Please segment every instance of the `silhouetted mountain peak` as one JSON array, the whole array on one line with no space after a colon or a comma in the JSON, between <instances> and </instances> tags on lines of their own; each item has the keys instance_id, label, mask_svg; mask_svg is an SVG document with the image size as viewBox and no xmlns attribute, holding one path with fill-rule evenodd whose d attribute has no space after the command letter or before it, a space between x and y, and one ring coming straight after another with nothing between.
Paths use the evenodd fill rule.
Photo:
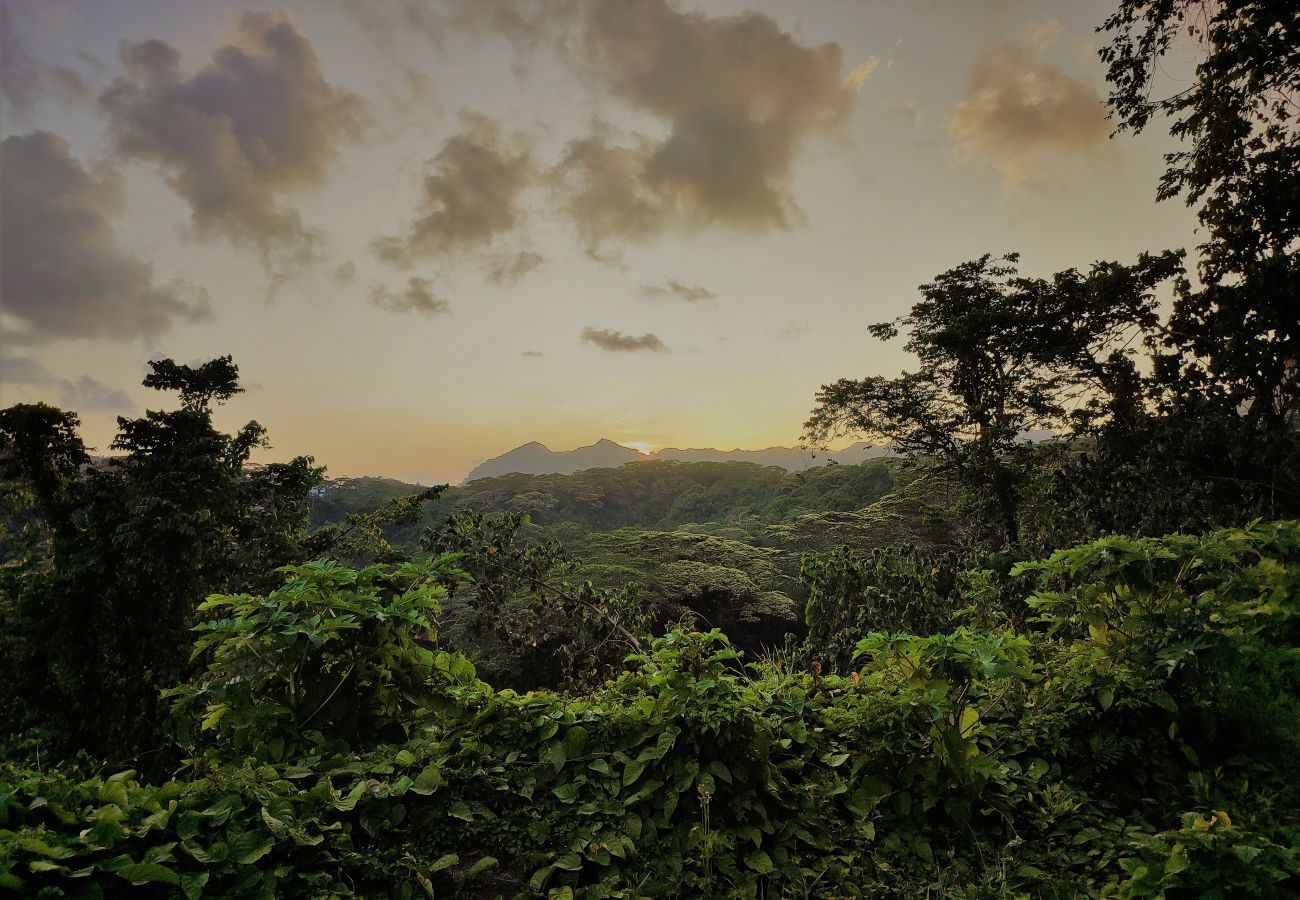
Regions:
<instances>
[{"instance_id":1,"label":"silhouetted mountain peak","mask_svg":"<svg viewBox=\"0 0 1300 900\"><path fill-rule=\"evenodd\" d=\"M592 444L565 451L555 451L536 441L526 443L499 456L482 462L470 472L465 481L511 474L545 475L550 474L568 474L585 469L600 468L616 468L631 462L654 460L689 462L746 462L798 471L831 463L856 464L871 458L888 455L888 449L860 442L838 451L824 451L793 447L771 447L760 450L697 448L685 449L665 448L649 455L602 437Z\"/></svg>"}]
</instances>

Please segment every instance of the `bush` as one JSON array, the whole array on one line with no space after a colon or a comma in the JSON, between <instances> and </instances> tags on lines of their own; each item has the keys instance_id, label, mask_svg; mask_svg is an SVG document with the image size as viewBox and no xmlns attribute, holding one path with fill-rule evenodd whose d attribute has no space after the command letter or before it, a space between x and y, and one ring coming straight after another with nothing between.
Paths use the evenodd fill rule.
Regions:
<instances>
[{"instance_id":1,"label":"bush","mask_svg":"<svg viewBox=\"0 0 1300 900\"><path fill-rule=\"evenodd\" d=\"M855 669L842 675L745 666L722 634L674 631L648 645L618 677L584 697L491 690L464 659L424 647L428 619L453 560L355 572L327 564L286 570L287 585L265 597L217 597L207 604L224 615L199 631L208 668L199 684L176 694L204 735L187 778L148 788L126 774L80 780L9 768L0 776L0 885L48 895L110 893L137 882L193 896L431 895L440 892L598 897L810 895L1004 897L1286 896L1300 890L1297 755L1299 523L1281 523L1195 536L1129 542L1112 538L1016 568L1037 589L1030 600L1039 617L1028 629L971 625L928 636L876 632L858 642ZM1240 702L1215 704L1221 690Z\"/></svg>"}]
</instances>

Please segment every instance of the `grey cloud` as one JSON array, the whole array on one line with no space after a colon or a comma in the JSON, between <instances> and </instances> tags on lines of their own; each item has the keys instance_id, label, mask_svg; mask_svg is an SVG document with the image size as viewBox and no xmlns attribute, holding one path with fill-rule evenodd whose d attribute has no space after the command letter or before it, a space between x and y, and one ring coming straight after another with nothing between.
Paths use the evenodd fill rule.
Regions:
<instances>
[{"instance_id":1,"label":"grey cloud","mask_svg":"<svg viewBox=\"0 0 1300 900\"><path fill-rule=\"evenodd\" d=\"M520 133L507 137L493 119L468 111L460 113L462 130L448 140L428 165L429 170L421 184L418 216L402 233L378 238L372 245L378 258L401 267L410 267L417 259L444 260L462 252L483 249L498 237L513 231L526 219L521 197L535 179L529 139Z\"/></svg>"},{"instance_id":2,"label":"grey cloud","mask_svg":"<svg viewBox=\"0 0 1300 900\"><path fill-rule=\"evenodd\" d=\"M131 398L121 389L110 387L88 375L83 375L78 378L64 383L61 387L62 404L69 408L80 411L120 412L132 408Z\"/></svg>"},{"instance_id":3,"label":"grey cloud","mask_svg":"<svg viewBox=\"0 0 1300 900\"><path fill-rule=\"evenodd\" d=\"M393 57L398 55L403 36L414 35L424 38L441 48L445 37L443 19L431 6L422 0L399 0L387 3L377 3L373 0L341 0L340 6L351 16L385 56Z\"/></svg>"},{"instance_id":4,"label":"grey cloud","mask_svg":"<svg viewBox=\"0 0 1300 900\"><path fill-rule=\"evenodd\" d=\"M543 264L544 258L538 253L531 251L521 251L510 253L492 253L484 260L484 277L490 283L498 285L513 285L528 273Z\"/></svg>"},{"instance_id":5,"label":"grey cloud","mask_svg":"<svg viewBox=\"0 0 1300 900\"><path fill-rule=\"evenodd\" d=\"M600 134L572 143L557 173L568 195L566 211L593 252L608 238L642 238L668 229L717 225L749 229L786 227L799 213L790 188L795 159L811 136L832 131L848 119L856 89L846 74L839 44L803 45L766 15L747 13L722 18L675 10L664 0L600 0L587 5L577 49L579 71L589 73L629 106L663 120L669 132L659 141L640 137L616 146Z\"/></svg>"},{"instance_id":6,"label":"grey cloud","mask_svg":"<svg viewBox=\"0 0 1300 900\"><path fill-rule=\"evenodd\" d=\"M956 106L949 121L949 135L958 147L999 165L1009 183L1030 178L1030 170L1044 152L1071 153L1089 150L1105 140L1109 132L1101 97L1083 77L1073 76L1022 46L1010 44L993 48L979 57L972 70L964 100Z\"/></svg>"},{"instance_id":7,"label":"grey cloud","mask_svg":"<svg viewBox=\"0 0 1300 900\"><path fill-rule=\"evenodd\" d=\"M670 280L662 285L643 285L641 289L641 295L646 297L673 296L689 302L695 302L716 299L716 294L704 287L686 285L676 280Z\"/></svg>"},{"instance_id":8,"label":"grey cloud","mask_svg":"<svg viewBox=\"0 0 1300 900\"><path fill-rule=\"evenodd\" d=\"M6 7L0 7L0 93L10 106L21 113L29 113L35 96L40 88L41 74L39 64L32 58L14 31L11 13Z\"/></svg>"},{"instance_id":9,"label":"grey cloud","mask_svg":"<svg viewBox=\"0 0 1300 900\"><path fill-rule=\"evenodd\" d=\"M121 412L132 408L132 401L125 391L111 387L88 375L69 380L56 377L42 364L31 358L0 354L0 382L21 385L51 388L57 392L60 407L83 412Z\"/></svg>"},{"instance_id":10,"label":"grey cloud","mask_svg":"<svg viewBox=\"0 0 1300 900\"><path fill-rule=\"evenodd\" d=\"M445 37L442 16L424 0L390 0L384 3L373 0L340 0L340 6L356 23L378 51L378 58L400 79L397 87L386 85L383 92L399 114L415 108L421 113L440 108L439 96L432 78L408 61L413 56L407 45L407 38L419 39L420 57L427 56L426 46L429 42L441 50Z\"/></svg>"},{"instance_id":11,"label":"grey cloud","mask_svg":"<svg viewBox=\"0 0 1300 900\"><path fill-rule=\"evenodd\" d=\"M645 161L653 152L652 143L640 136L634 136L634 144L618 146L610 142L604 130L587 137L571 141L554 172L559 195L559 210L573 225L588 255L602 261L611 262L620 259L619 251L609 249L607 243L612 235L624 239L644 239L664 231L670 220L670 211L661 200L643 187L641 179Z\"/></svg>"},{"instance_id":12,"label":"grey cloud","mask_svg":"<svg viewBox=\"0 0 1300 900\"><path fill-rule=\"evenodd\" d=\"M29 357L14 356L6 353L0 353L0 381L11 384L45 386L52 384L57 380L44 365Z\"/></svg>"},{"instance_id":13,"label":"grey cloud","mask_svg":"<svg viewBox=\"0 0 1300 900\"><path fill-rule=\"evenodd\" d=\"M645 351L664 352L668 349L657 335L650 333L639 336L627 335L614 330L595 328L587 325L581 333L581 340L606 351L617 352Z\"/></svg>"},{"instance_id":14,"label":"grey cloud","mask_svg":"<svg viewBox=\"0 0 1300 900\"><path fill-rule=\"evenodd\" d=\"M839 44L804 45L765 15L750 12L722 17L679 11L664 0L573 0L557 3L451 0L448 26L500 34L528 51L545 40L562 55L582 79L599 85L625 104L662 122L667 132L662 136L619 136L600 128L570 142L551 176L561 214L571 221L590 256L608 261L619 256L609 245L619 241L644 240L668 231L713 226L749 229L785 228L800 215L790 187L796 158L811 137L836 130L850 115L857 87L870 72L870 62L847 74Z\"/></svg>"},{"instance_id":15,"label":"grey cloud","mask_svg":"<svg viewBox=\"0 0 1300 900\"><path fill-rule=\"evenodd\" d=\"M522 357L531 358L541 358L545 356L544 352L532 350L526 350L521 353Z\"/></svg>"},{"instance_id":16,"label":"grey cloud","mask_svg":"<svg viewBox=\"0 0 1300 900\"><path fill-rule=\"evenodd\" d=\"M335 267L332 274L332 280L337 284L341 285L350 283L355 279L356 273L356 265L351 261L344 261Z\"/></svg>"},{"instance_id":17,"label":"grey cloud","mask_svg":"<svg viewBox=\"0 0 1300 900\"><path fill-rule=\"evenodd\" d=\"M124 212L122 177L112 166L103 164L88 169L74 156L64 138L44 130L5 138L0 145L0 191L5 207L0 222L0 254L5 262L0 272L0 296L4 297L5 312L20 322L24 331L6 333L10 340L36 342L58 337L126 339L162 334L178 322L209 318L206 295L190 287L156 284L151 263L128 254L119 244L113 222Z\"/></svg>"},{"instance_id":18,"label":"grey cloud","mask_svg":"<svg viewBox=\"0 0 1300 900\"><path fill-rule=\"evenodd\" d=\"M361 98L326 81L313 46L288 17L245 12L238 18L236 41L214 51L211 62L188 78L181 73L179 52L165 41L123 42L120 56L129 76L117 78L98 104L107 117L116 150L124 158L156 162L168 175L168 184L188 203L193 233L202 238L221 236L236 244L257 247L266 260L277 254L298 262L310 257L320 234L305 225L296 210L282 206L283 195L322 186L327 167L342 146L359 139L368 120Z\"/></svg>"},{"instance_id":19,"label":"grey cloud","mask_svg":"<svg viewBox=\"0 0 1300 900\"><path fill-rule=\"evenodd\" d=\"M426 278L411 277L403 288L396 291L383 286L378 286L372 289L371 298L375 305L390 312L399 313L416 313L428 316L450 314L450 303L434 292L432 282Z\"/></svg>"},{"instance_id":20,"label":"grey cloud","mask_svg":"<svg viewBox=\"0 0 1300 900\"><path fill-rule=\"evenodd\" d=\"M802 216L792 192L793 171L799 155L811 138L836 131L849 118L858 88L879 61L871 59L847 72L839 44L805 45L766 15L750 12L725 17L680 11L665 0L444 0L441 29L503 36L524 54L548 45L587 83L598 85L618 100L662 124L661 134L620 134L600 125L568 142L558 163L546 175L557 213L571 223L588 255L601 261L619 261L618 243L648 240L668 232L713 227L756 230L787 227ZM404 243L390 238L380 249L401 258Z\"/></svg>"},{"instance_id":21,"label":"grey cloud","mask_svg":"<svg viewBox=\"0 0 1300 900\"><path fill-rule=\"evenodd\" d=\"M80 73L65 67L48 67L44 73L44 80L53 95L66 104L90 104L94 99L94 92L89 83Z\"/></svg>"},{"instance_id":22,"label":"grey cloud","mask_svg":"<svg viewBox=\"0 0 1300 900\"><path fill-rule=\"evenodd\" d=\"M444 4L448 11L441 17L442 27L481 35L496 34L504 36L517 47L530 51L546 40L564 42L567 31L578 18L581 13L592 5L592 0L449 0Z\"/></svg>"},{"instance_id":23,"label":"grey cloud","mask_svg":"<svg viewBox=\"0 0 1300 900\"><path fill-rule=\"evenodd\" d=\"M0 6L0 95L13 111L24 117L31 112L35 100L46 89L60 101L72 104L89 102L94 95L87 81L80 73L66 67L45 65L33 56L15 32L11 13L6 7Z\"/></svg>"}]
</instances>

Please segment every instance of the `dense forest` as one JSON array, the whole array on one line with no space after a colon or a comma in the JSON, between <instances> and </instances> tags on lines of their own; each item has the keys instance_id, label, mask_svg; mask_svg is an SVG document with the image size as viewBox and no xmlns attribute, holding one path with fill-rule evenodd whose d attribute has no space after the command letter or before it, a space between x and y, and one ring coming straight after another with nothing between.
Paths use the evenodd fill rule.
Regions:
<instances>
[{"instance_id":1,"label":"dense forest","mask_svg":"<svg viewBox=\"0 0 1300 900\"><path fill-rule=\"evenodd\" d=\"M649 462L555 476L507 476L427 489L383 479L328 480L310 457L260 466L249 461L267 434L256 421L229 435L214 425L214 411L243 392L234 360L152 362L144 384L169 398L139 418L121 418L110 456L91 455L74 412L35 402L0 412L0 890L31 896L904 897L1279 897L1300 895L1300 142L1300 8L1288 0L1123 0L1102 26L1116 136L1164 127L1184 140L1157 188L1161 200L1186 200L1199 215L1203 245L1029 277L1015 254L982 256L935 275L905 317L871 327L873 339L905 341L913 369L824 385L804 429L810 447L850 436L892 446L891 457L792 474L747 463ZM1149 89L1165 56L1188 39L1199 49L1194 80L1163 100Z\"/></svg>"}]
</instances>

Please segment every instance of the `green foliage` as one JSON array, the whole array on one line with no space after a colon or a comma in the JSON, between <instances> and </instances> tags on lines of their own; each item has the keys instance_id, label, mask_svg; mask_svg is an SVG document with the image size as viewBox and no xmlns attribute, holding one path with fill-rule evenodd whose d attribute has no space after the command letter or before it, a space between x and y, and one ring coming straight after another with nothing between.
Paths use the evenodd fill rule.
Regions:
<instances>
[{"instance_id":1,"label":"green foliage","mask_svg":"<svg viewBox=\"0 0 1300 900\"><path fill-rule=\"evenodd\" d=\"M438 619L452 647L471 654L497 683L520 688L592 683L619 669L624 655L639 648L650 627L650 613L640 599L638 585L631 583L600 589L589 580L569 582L577 567L556 541L531 546L518 539L529 518L516 514L487 515L470 512L451 516L440 528L427 530L420 543L430 552L453 555L466 575L465 579L443 579L449 593L445 617Z\"/></svg>"},{"instance_id":2,"label":"green foliage","mask_svg":"<svg viewBox=\"0 0 1300 900\"><path fill-rule=\"evenodd\" d=\"M426 503L436 500L447 488L446 484L412 491L411 486L400 482L390 483L401 487L397 492L386 491L381 494L385 499L372 507L366 504L361 512L344 512L339 522L315 530L307 546L311 552L355 565L373 562L395 562L407 559L409 549L392 543L389 536L406 531L419 517ZM312 518L316 517L316 503L323 490L322 485L312 489ZM373 479L388 484L387 480ZM372 479L356 479L368 482Z\"/></svg>"},{"instance_id":3,"label":"green foliage","mask_svg":"<svg viewBox=\"0 0 1300 900\"><path fill-rule=\"evenodd\" d=\"M1121 863L1127 877L1107 893L1131 899L1189 895L1204 897L1227 897L1229 888L1233 897L1274 897L1280 894L1280 883L1292 880L1300 868L1300 856L1294 848L1282 847L1263 837L1234 827L1229 816L1219 809L1206 814L1190 813L1183 814L1181 827L1156 834L1137 834L1133 840L1134 856L1123 859Z\"/></svg>"},{"instance_id":4,"label":"green foliage","mask_svg":"<svg viewBox=\"0 0 1300 900\"><path fill-rule=\"evenodd\" d=\"M884 341L898 336L900 326L909 329L905 349L917 356L918 369L893 378L843 379L818 391L817 405L805 426L809 441L820 444L845 433L886 440L904 454L919 457L983 495L1001 524L1001 540L1014 544L1019 538L1017 485L1027 449L1026 431L1061 428L1071 416L1092 420L1124 415L1133 404L1133 341L1156 325L1154 287L1182 270L1179 254L1145 255L1133 266L1097 262L1086 275L1071 269L1047 279L1019 276L1016 253L995 260L989 254L944 272L919 289L923 297L904 318L871 326L872 335ZM1082 396L1080 388L1088 383L1102 386L1102 396Z\"/></svg>"},{"instance_id":5,"label":"green foliage","mask_svg":"<svg viewBox=\"0 0 1300 900\"><path fill-rule=\"evenodd\" d=\"M145 387L178 393L185 409L200 412L209 408L215 402L222 403L245 391L238 383L238 369L230 356L224 356L195 367L179 364L168 358L151 361L150 372L142 382Z\"/></svg>"},{"instance_id":6,"label":"green foliage","mask_svg":"<svg viewBox=\"0 0 1300 900\"><path fill-rule=\"evenodd\" d=\"M304 459L256 470L247 461L265 434L256 422L229 436L213 429L211 407L241 391L229 357L196 368L157 361L145 385L180 392L182 409L121 421L114 460L92 460L77 435L77 417L38 403L0 411L4 568L0 575L4 748L30 764L0 763L0 889L35 896L319 897L324 896L772 897L1282 897L1300 895L1300 521L1239 522L1300 511L1296 321L1296 5L1272 0L1212 5L1182 0L1124 0L1108 22L1111 105L1122 127L1139 130L1163 112L1189 149L1172 155L1160 195L1188 194L1208 232L1194 288L1175 253L1034 279L987 255L938 275L906 318L871 328L883 340L906 328L919 371L825 386L807 429L817 440L847 428L890 439L911 459L795 474L743 465L647 463L568 476L506 476L446 491L359 480L317 492L314 538L304 534L306 496L320 474ZM668 626L675 615L721 620L744 641L789 614L793 551L824 551L803 560L809 642L750 665L722 631ZM132 758L165 738L164 687L188 758L175 779L149 785L130 770L107 776L84 754L47 771L50 748ZM1150 100L1151 73L1185 27L1204 50L1194 81L1174 98ZM490 688L480 670L524 688L565 682L570 693ZM1069 427L1071 437L1030 447L1025 429ZM1175 303L1162 323L1152 290L1172 277ZM420 541L433 556L410 562L420 515L437 524ZM576 559L551 536L585 545ZM629 523L679 532L618 531ZM1153 354L1148 375L1134 348Z\"/></svg>"},{"instance_id":7,"label":"green foliage","mask_svg":"<svg viewBox=\"0 0 1300 900\"><path fill-rule=\"evenodd\" d=\"M840 673L850 664L859 638L870 632L906 632L914 634L932 634L948 626L956 609L955 593L963 568L955 554L933 555L912 547L895 550L877 548L861 559L844 546L825 556L803 558L800 576L809 594L804 615L808 629L807 644L813 656Z\"/></svg>"},{"instance_id":8,"label":"green foliage","mask_svg":"<svg viewBox=\"0 0 1300 900\"><path fill-rule=\"evenodd\" d=\"M746 670L722 634L675 631L649 644L616 679L584 697L490 690L461 657L431 655L419 642L453 562L349 571L328 563L288 569L286 586L264 597L221 597L209 602L223 616L198 630L211 662L203 685L183 697L198 716L226 705L188 779L151 788L122 775L84 781L7 768L0 777L0 883L28 892L112 892L138 881L197 896L437 895L444 892L598 897L691 896L1178 896L1183 892L1279 898L1300 888L1297 770L1300 523L1134 542L1111 538L1016 568L1039 586L1031 601L1042 623L1030 631L970 626L931 636L873 633L857 644L860 669L844 676L761 665Z\"/></svg>"},{"instance_id":9,"label":"green foliage","mask_svg":"<svg viewBox=\"0 0 1300 900\"><path fill-rule=\"evenodd\" d=\"M1289 0L1246 0L1211 6L1188 0L1123 0L1101 29L1111 34L1111 44L1102 51L1112 89L1109 104L1121 129L1142 132L1154 119L1169 118L1169 133L1184 141L1185 148L1166 155L1167 170L1160 184L1159 199L1185 195L1189 205L1199 204L1199 218L1208 231L1206 283L1219 282L1225 274L1247 272L1267 257L1293 250L1299 232L1293 205L1300 173L1300 140L1294 127L1297 111L1292 94L1300 77L1300 14ZM1191 42L1198 48L1194 78L1166 97L1153 90L1165 57ZM1296 331L1269 333L1263 328L1250 336L1250 342L1295 341ZM1276 296L1270 305L1279 311L1284 297ZM1247 348L1224 348L1229 356ZM1230 311L1220 307L1215 318ZM1275 349L1265 355L1278 359Z\"/></svg>"},{"instance_id":10,"label":"green foliage","mask_svg":"<svg viewBox=\"0 0 1300 900\"><path fill-rule=\"evenodd\" d=\"M467 577L453 566L454 556L444 556L421 565L407 563L390 570L376 565L355 572L328 561L283 568L286 584L268 596L212 595L198 608L207 618L196 626L194 657L211 655L206 670L191 683L168 691L180 709L192 711L206 737L238 752L279 758L325 734L356 747L402 742L420 718L421 702L431 702L422 693L439 673L472 678L474 668L461 658L428 649L436 636L431 622L446 591L436 580Z\"/></svg>"},{"instance_id":11,"label":"green foliage","mask_svg":"<svg viewBox=\"0 0 1300 900\"><path fill-rule=\"evenodd\" d=\"M857 466L835 465L794 473L750 463L679 462L654 460L629 464L617 469L591 469L568 475L511 475L482 479L452 488L424 507L423 525L436 527L455 512L526 514L537 525L548 527L570 522L599 532L631 526L668 531L686 524L715 522L748 526L785 522L800 515L860 509L885 495L893 484L888 462L878 459ZM312 495L312 525L317 528L342 520L350 512L369 512L396 498L419 492L417 487L388 479L361 478L330 481ZM415 543L416 528L395 529L390 536L396 542Z\"/></svg>"},{"instance_id":12,"label":"green foliage","mask_svg":"<svg viewBox=\"0 0 1300 900\"><path fill-rule=\"evenodd\" d=\"M580 575L603 587L616 589L638 584L640 599L660 631L680 621L694 628L720 628L737 647L751 653L782 643L787 634L800 632L796 557L787 552L714 536L683 532L646 532L631 529L589 534L572 549Z\"/></svg>"},{"instance_id":13,"label":"green foliage","mask_svg":"<svg viewBox=\"0 0 1300 900\"><path fill-rule=\"evenodd\" d=\"M251 451L265 441L262 427L252 422L232 436L215 430L210 403L238 392L234 365L226 357L194 370L166 360L152 364L148 385L181 391L183 407L174 411L150 411L139 419L120 419L113 458L91 460L76 433L77 417L40 404L15 406L0 412L0 478L30 493L32 506L50 537L43 564L8 586L0 611L0 630L8 641L0 707L9 713L2 725L6 738L30 728L44 733L46 758L82 750L122 763L150 750L154 767L165 765L169 729L158 696L161 689L179 683L187 673L188 635L196 606L210 590L265 588L269 570L298 556L306 533L306 495L321 473L305 458L255 468L247 463Z\"/></svg>"}]
</instances>

